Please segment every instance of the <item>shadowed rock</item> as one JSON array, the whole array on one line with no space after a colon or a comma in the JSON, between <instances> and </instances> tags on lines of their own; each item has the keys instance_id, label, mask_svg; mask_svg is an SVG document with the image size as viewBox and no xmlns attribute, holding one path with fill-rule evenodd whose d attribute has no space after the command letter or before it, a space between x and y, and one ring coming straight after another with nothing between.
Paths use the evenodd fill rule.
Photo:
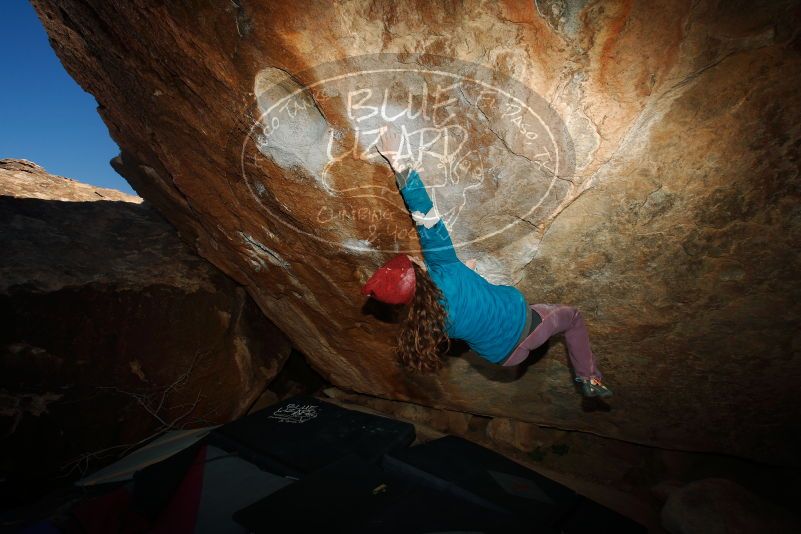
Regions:
<instances>
[{"instance_id":1,"label":"shadowed rock","mask_svg":"<svg viewBox=\"0 0 801 534\"><path fill-rule=\"evenodd\" d=\"M674 490L670 495L662 511L662 526L672 534L721 534L734 532L744 534L759 534L767 532L780 532L785 533L798 532L801 527L801 523L788 512L761 498L731 480L710 478L696 481Z\"/></svg>"},{"instance_id":2,"label":"shadowed rock","mask_svg":"<svg viewBox=\"0 0 801 534\"><path fill-rule=\"evenodd\" d=\"M0 434L4 453L0 469L8 476L20 475L33 484L39 475L75 473L107 460L159 431L222 423L245 413L280 369L289 354L290 345L281 332L266 319L244 290L207 262L193 254L167 222L139 198L49 175L39 166L15 160L0 160L0 325Z\"/></svg>"}]
</instances>

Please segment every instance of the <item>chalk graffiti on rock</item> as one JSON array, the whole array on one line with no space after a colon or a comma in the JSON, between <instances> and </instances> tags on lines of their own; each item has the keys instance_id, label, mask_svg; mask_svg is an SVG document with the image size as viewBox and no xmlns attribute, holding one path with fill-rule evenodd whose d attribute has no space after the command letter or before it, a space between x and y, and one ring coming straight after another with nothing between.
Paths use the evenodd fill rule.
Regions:
<instances>
[{"instance_id":1,"label":"chalk graffiti on rock","mask_svg":"<svg viewBox=\"0 0 801 534\"><path fill-rule=\"evenodd\" d=\"M399 134L402 144L390 155L398 165L418 169L438 212L454 235L454 247L487 239L530 217L550 193L555 179L572 172L572 145L561 120L544 100L519 83L477 66L442 57L431 67L412 66L394 54L353 58L313 68L312 83L300 84L303 74L287 79L266 68L256 80L256 91L260 114L243 146L243 176L252 194L277 220L314 239L325 239L278 214L260 195L269 188L247 173L246 169L269 164L297 176L306 176L329 197L308 222L311 228L354 228L363 233L350 242L369 243L372 250L397 250L414 239L413 227L402 216L406 212L385 162L375 147L387 129ZM487 222L479 234L459 222L466 216L470 222L484 215L488 206L497 206L507 183L530 183L530 190L506 200L496 229Z\"/></svg>"}]
</instances>

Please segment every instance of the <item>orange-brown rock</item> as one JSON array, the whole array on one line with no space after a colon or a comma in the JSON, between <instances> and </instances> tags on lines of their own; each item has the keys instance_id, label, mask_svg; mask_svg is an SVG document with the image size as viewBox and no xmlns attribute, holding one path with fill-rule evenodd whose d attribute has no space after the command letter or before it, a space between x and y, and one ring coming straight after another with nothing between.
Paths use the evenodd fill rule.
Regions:
<instances>
[{"instance_id":1,"label":"orange-brown rock","mask_svg":"<svg viewBox=\"0 0 801 534\"><path fill-rule=\"evenodd\" d=\"M280 331L266 319L244 289L190 250L167 222L139 198L50 175L33 163L15 160L0 160L0 342L0 438L3 454L0 468L5 476L19 475L31 484L41 476L63 476L109 460L144 439L162 431L224 422L246 413L289 356L290 344Z\"/></svg>"},{"instance_id":2,"label":"orange-brown rock","mask_svg":"<svg viewBox=\"0 0 801 534\"><path fill-rule=\"evenodd\" d=\"M49 200L80 202L103 200L112 201L121 201L140 204L144 200L137 196L124 193L118 190L96 187L68 178L47 173L42 167L28 160L4 159L0 161L0 171L2 175L0 182L0 196Z\"/></svg>"},{"instance_id":3,"label":"orange-brown rock","mask_svg":"<svg viewBox=\"0 0 801 534\"><path fill-rule=\"evenodd\" d=\"M392 1L175 3L145 1L33 0L65 68L99 101L99 111L123 152L115 167L193 243L201 254L246 287L262 309L333 384L377 396L579 430L662 447L717 451L775 462L798 463L796 451L801 444L795 388L801 373L801 273L798 158L801 101L800 14L798 1L768 1L755 6L723 1ZM532 302L569 302L583 309L598 356L615 395L610 412L585 412L572 385L562 343L556 343L518 379L468 358L452 358L437 377L415 377L400 371L391 351L397 326L380 320L357 292L368 275L394 251L414 249L417 240L385 164L370 148L378 130L390 123L406 130L464 260L474 257L488 280L516 284Z\"/></svg>"}]
</instances>

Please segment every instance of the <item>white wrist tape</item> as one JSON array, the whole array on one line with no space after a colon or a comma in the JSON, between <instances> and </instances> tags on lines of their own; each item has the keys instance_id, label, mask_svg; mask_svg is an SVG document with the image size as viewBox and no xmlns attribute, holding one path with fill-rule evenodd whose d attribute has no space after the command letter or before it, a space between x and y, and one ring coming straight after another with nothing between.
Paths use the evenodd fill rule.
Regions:
<instances>
[{"instance_id":1,"label":"white wrist tape","mask_svg":"<svg viewBox=\"0 0 801 534\"><path fill-rule=\"evenodd\" d=\"M425 228L429 229L435 225L440 219L440 216L435 206L431 206L433 207L425 214L419 211L414 211L411 215L416 224L425 226Z\"/></svg>"}]
</instances>

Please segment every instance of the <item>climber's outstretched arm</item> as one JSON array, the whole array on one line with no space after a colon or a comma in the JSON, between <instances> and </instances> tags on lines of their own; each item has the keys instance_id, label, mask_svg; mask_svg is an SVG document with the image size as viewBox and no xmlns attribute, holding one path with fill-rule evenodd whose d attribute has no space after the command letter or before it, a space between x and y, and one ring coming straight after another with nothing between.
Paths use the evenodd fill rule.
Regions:
<instances>
[{"instance_id":1,"label":"climber's outstretched arm","mask_svg":"<svg viewBox=\"0 0 801 534\"><path fill-rule=\"evenodd\" d=\"M396 178L400 192L415 223L426 262L431 265L458 262L449 233L431 200L417 171L410 169L400 172L396 172Z\"/></svg>"},{"instance_id":2,"label":"climber's outstretched arm","mask_svg":"<svg viewBox=\"0 0 801 534\"><path fill-rule=\"evenodd\" d=\"M432 202L418 173L411 167L399 164L400 157L404 143L404 138L395 129L387 128L381 134L375 146L378 153L388 164L395 174L397 185L409 211L414 219L425 259L429 265L450 263L459 261L455 253L449 233Z\"/></svg>"}]
</instances>

